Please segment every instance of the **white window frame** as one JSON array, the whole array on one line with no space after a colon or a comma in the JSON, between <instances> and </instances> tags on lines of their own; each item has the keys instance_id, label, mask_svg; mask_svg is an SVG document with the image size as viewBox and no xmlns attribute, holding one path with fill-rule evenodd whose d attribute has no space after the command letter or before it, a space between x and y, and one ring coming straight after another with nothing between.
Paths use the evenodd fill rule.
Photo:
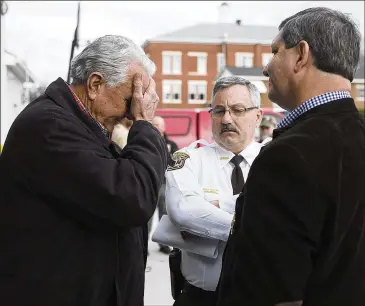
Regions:
<instances>
[{"instance_id":1,"label":"white window frame","mask_svg":"<svg viewBox=\"0 0 365 306\"><path fill-rule=\"evenodd\" d=\"M273 56L273 53L262 53L262 66L264 67L268 66L267 65L271 60Z\"/></svg>"},{"instance_id":2,"label":"white window frame","mask_svg":"<svg viewBox=\"0 0 365 306\"><path fill-rule=\"evenodd\" d=\"M253 66L253 60L254 54L250 52L236 52L235 55L235 66L238 67L252 68ZM247 62L245 61L250 60L250 64L245 63ZM241 60L242 60L242 64L241 65ZM244 60L241 59L245 58Z\"/></svg>"},{"instance_id":3,"label":"white window frame","mask_svg":"<svg viewBox=\"0 0 365 306\"><path fill-rule=\"evenodd\" d=\"M205 104L207 100L207 81L203 80L188 80L188 103L191 104ZM203 86L205 87L204 94L205 99L204 100L194 99L195 100L190 99L190 95L191 91L190 92L191 86ZM198 94L199 96L199 93Z\"/></svg>"},{"instance_id":4,"label":"white window frame","mask_svg":"<svg viewBox=\"0 0 365 306\"><path fill-rule=\"evenodd\" d=\"M167 75L181 75L182 59L182 52L180 51L163 51L162 54L162 74ZM165 65L165 61L170 61L170 65L169 70Z\"/></svg>"},{"instance_id":5,"label":"white window frame","mask_svg":"<svg viewBox=\"0 0 365 306\"><path fill-rule=\"evenodd\" d=\"M217 53L217 71L218 73L222 71L226 65L225 60L225 56L224 56L225 54L221 52L222 53Z\"/></svg>"},{"instance_id":6,"label":"white window frame","mask_svg":"<svg viewBox=\"0 0 365 306\"><path fill-rule=\"evenodd\" d=\"M361 101L363 102L365 101L365 97L363 96L362 98L360 95L360 90L365 90L365 84L357 84L356 87L359 92L356 98L357 101Z\"/></svg>"},{"instance_id":7,"label":"white window frame","mask_svg":"<svg viewBox=\"0 0 365 306\"><path fill-rule=\"evenodd\" d=\"M182 102L182 81L180 80L162 80L162 103L174 104L178 104ZM173 98L169 100L165 99L165 94L166 94L165 90L166 86L170 86L170 93L174 98L175 91L174 93L173 86L179 86L179 99L177 99Z\"/></svg>"},{"instance_id":8,"label":"white window frame","mask_svg":"<svg viewBox=\"0 0 365 306\"><path fill-rule=\"evenodd\" d=\"M197 65L197 71L192 72L188 72L188 75L198 75L203 76L207 75L207 56L208 56L206 52L188 52L188 54L187 55L191 57L196 57ZM199 64L200 62L200 66Z\"/></svg>"}]
</instances>

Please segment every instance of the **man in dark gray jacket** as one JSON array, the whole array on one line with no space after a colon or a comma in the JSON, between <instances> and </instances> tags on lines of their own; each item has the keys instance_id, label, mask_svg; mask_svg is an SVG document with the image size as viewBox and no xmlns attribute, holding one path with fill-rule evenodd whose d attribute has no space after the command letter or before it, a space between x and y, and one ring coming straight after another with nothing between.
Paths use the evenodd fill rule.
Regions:
<instances>
[{"instance_id":1,"label":"man in dark gray jacket","mask_svg":"<svg viewBox=\"0 0 365 306\"><path fill-rule=\"evenodd\" d=\"M286 19L279 25L279 33L272 43L273 58L264 69L264 75L269 77L269 98L289 112L274 131L273 140L265 146L253 163L243 191L236 202L236 215L224 256L219 289L219 306L365 306L365 121L360 115L351 96L351 86L359 61L361 34L353 21L343 13L326 8L309 8Z\"/></svg>"},{"instance_id":2,"label":"man in dark gray jacket","mask_svg":"<svg viewBox=\"0 0 365 306\"><path fill-rule=\"evenodd\" d=\"M128 39L118 36L103 36L88 46L73 60L71 72L73 80L71 86L60 78L50 84L44 95L34 101L17 117L8 134L0 160L0 239L1 243L0 262L0 304L10 306L143 306L147 237L147 222L154 212L167 163L167 150L162 135L150 124L159 101L152 76L156 68L140 47ZM134 121L126 147L122 150L109 139L115 125L126 116Z\"/></svg>"}]
</instances>

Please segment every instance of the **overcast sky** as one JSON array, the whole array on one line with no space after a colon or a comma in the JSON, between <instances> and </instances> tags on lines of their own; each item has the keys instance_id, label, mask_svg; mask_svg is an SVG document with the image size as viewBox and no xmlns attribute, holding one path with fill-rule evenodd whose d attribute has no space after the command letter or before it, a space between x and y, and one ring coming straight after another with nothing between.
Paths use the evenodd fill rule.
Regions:
<instances>
[{"instance_id":1,"label":"overcast sky","mask_svg":"<svg viewBox=\"0 0 365 306\"><path fill-rule=\"evenodd\" d=\"M72 39L76 23L77 1L7 1L8 11L5 17L5 27L1 27L1 34L5 40L5 48L27 62L28 66L40 81L47 84L60 76L66 79ZM218 8L222 2L218 1L109 1L81 1L80 32L81 47L77 52L81 51L87 41L108 34L117 34L126 36L141 44L147 39L185 27L204 22L218 22ZM269 25L276 26L285 18L305 8L316 6L324 6L336 9L346 13L350 13L364 35L364 1L297 1L293 2L283 1L240 1L232 2L228 1L231 9L232 20L241 19L243 24Z\"/></svg>"}]
</instances>

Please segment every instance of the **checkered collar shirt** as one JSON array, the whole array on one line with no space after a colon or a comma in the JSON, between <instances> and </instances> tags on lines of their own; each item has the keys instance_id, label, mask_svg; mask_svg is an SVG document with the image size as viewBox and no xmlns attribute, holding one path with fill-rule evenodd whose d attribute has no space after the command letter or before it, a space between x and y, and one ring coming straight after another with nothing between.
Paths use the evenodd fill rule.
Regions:
<instances>
[{"instance_id":1,"label":"checkered collar shirt","mask_svg":"<svg viewBox=\"0 0 365 306\"><path fill-rule=\"evenodd\" d=\"M93 117L89 111L80 100L72 89L70 85L66 83L68 86L76 102L80 109L98 125L102 131L104 135L108 138L109 138L109 133L107 129Z\"/></svg>"},{"instance_id":2,"label":"checkered collar shirt","mask_svg":"<svg viewBox=\"0 0 365 306\"><path fill-rule=\"evenodd\" d=\"M324 104L337 100L347 98L351 98L350 92L346 91L335 91L331 92L328 92L312 98L308 100L298 107L292 111L288 113L284 119L278 124L278 129L289 126L291 124L300 116L311 109Z\"/></svg>"}]
</instances>

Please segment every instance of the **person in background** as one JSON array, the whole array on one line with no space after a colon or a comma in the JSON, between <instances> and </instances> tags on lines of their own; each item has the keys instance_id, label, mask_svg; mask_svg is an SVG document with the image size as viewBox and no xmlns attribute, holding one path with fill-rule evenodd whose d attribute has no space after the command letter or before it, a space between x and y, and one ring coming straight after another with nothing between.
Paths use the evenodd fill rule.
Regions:
<instances>
[{"instance_id":1,"label":"person in background","mask_svg":"<svg viewBox=\"0 0 365 306\"><path fill-rule=\"evenodd\" d=\"M172 155L174 153L178 150L178 148L177 144L173 141L169 139L165 131L165 122L163 118L159 116L155 116L152 121L152 125L159 131L165 140L167 147L168 152ZM158 203L157 206L159 218L159 221L165 213L166 214L165 191L166 186L165 179L159 191ZM160 244L159 247L159 251L165 254L169 254L171 251L170 247L165 245ZM148 223L148 232L150 233L152 226L152 218L151 218Z\"/></svg>"},{"instance_id":2,"label":"person in background","mask_svg":"<svg viewBox=\"0 0 365 306\"><path fill-rule=\"evenodd\" d=\"M159 190L164 178L168 156L164 139L151 123L159 100L152 77L155 71L155 66L140 47L128 38L114 35L107 35L95 40L73 59L71 69L72 84L67 84L61 77L49 85L45 93L29 104L14 121L7 136L0 161L0 239L1 243L0 262L0 305L19 306L143 306L145 270L147 256L147 223L155 210ZM116 124L124 117L130 118L134 122L129 132L129 142L122 150L109 139Z\"/></svg>"},{"instance_id":3,"label":"person in background","mask_svg":"<svg viewBox=\"0 0 365 306\"><path fill-rule=\"evenodd\" d=\"M178 149L178 148L177 144L173 141L169 139L165 131L165 122L163 118L159 116L155 116L152 121L153 126L158 129L165 140L167 145L168 151L171 155L177 151Z\"/></svg>"},{"instance_id":4,"label":"person in background","mask_svg":"<svg viewBox=\"0 0 365 306\"><path fill-rule=\"evenodd\" d=\"M271 138L273 133L273 131L277 126L276 120L273 117L269 116L264 116L260 125L260 142L262 142L268 138Z\"/></svg>"},{"instance_id":5,"label":"person in background","mask_svg":"<svg viewBox=\"0 0 365 306\"><path fill-rule=\"evenodd\" d=\"M195 148L197 142L176 152L173 156L174 164L169 164L166 174L166 201L168 216L173 223L178 226L185 235L192 235L217 240L218 252L217 258L209 258L181 249L181 272L186 281L173 306L215 306L217 297L216 290L221 270L222 257L228 237L235 209L235 202L243 187L251 166L259 153L262 146L255 141L255 129L259 127L263 113L260 107L260 94L257 88L246 79L236 76L218 78L213 89L211 116L214 142L199 148Z\"/></svg>"},{"instance_id":6,"label":"person in background","mask_svg":"<svg viewBox=\"0 0 365 306\"><path fill-rule=\"evenodd\" d=\"M359 61L361 34L358 28L348 15L328 8L314 7L299 12L281 22L278 34L271 46L274 56L265 68L263 74L269 78L269 99L289 112L274 131L273 140L264 146L251 168L243 193L237 200L235 221L226 248L220 282L218 302L219 306L247 305L252 306L272 305L319 306L363 306L365 300L365 121L360 115L351 96L351 86Z\"/></svg>"}]
</instances>

